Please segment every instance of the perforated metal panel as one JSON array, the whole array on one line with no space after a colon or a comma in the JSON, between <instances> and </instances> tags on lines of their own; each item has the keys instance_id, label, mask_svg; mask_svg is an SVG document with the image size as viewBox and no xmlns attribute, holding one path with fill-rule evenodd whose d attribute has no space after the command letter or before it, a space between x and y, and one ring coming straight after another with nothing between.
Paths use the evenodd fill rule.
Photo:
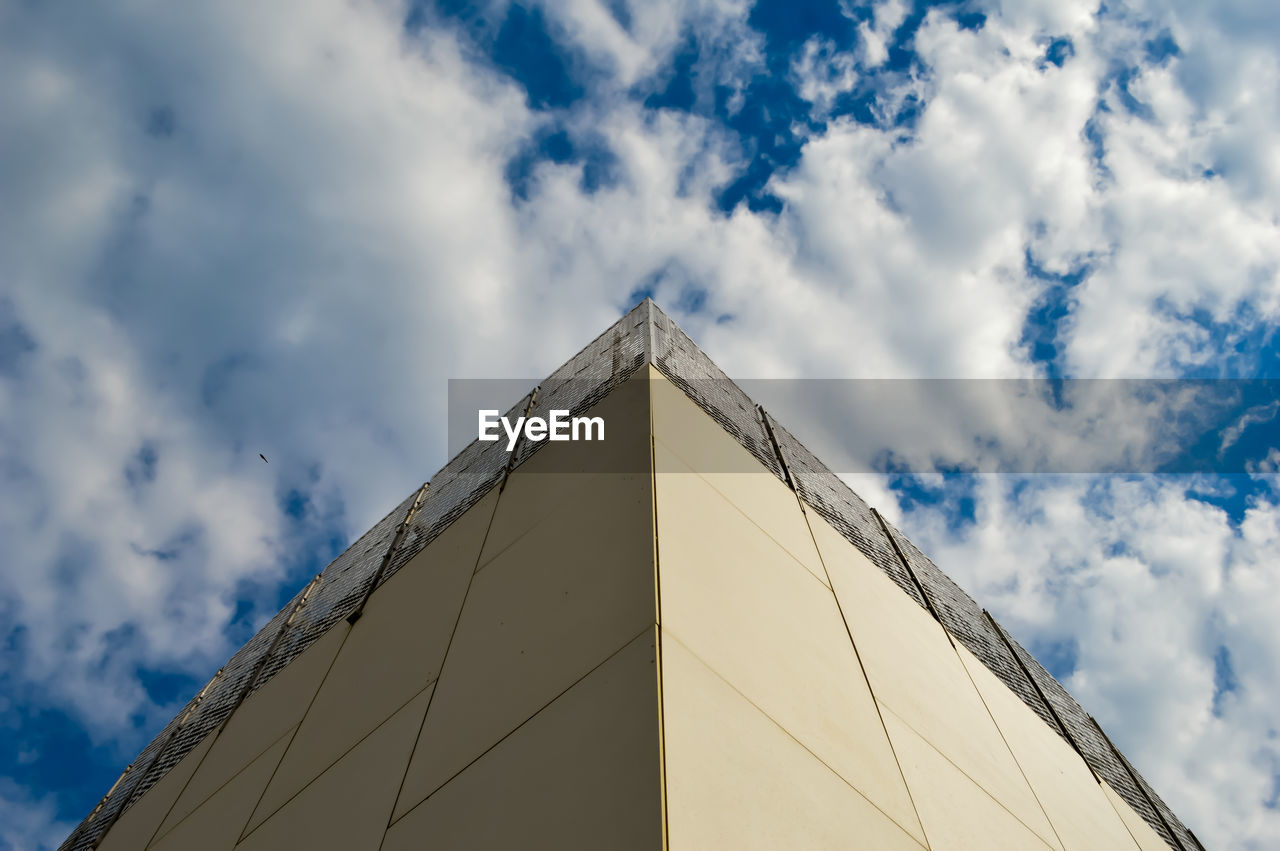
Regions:
<instances>
[{"instance_id":1,"label":"perforated metal panel","mask_svg":"<svg viewBox=\"0 0 1280 851\"><path fill-rule=\"evenodd\" d=\"M571 417L583 413L646 363L647 313L642 304L631 311L554 372L538 386L530 416L547 417L551 410L567 410ZM523 441L516 447L513 467L523 464L543 446L544 442Z\"/></svg>"},{"instance_id":2,"label":"perforated metal panel","mask_svg":"<svg viewBox=\"0 0 1280 851\"><path fill-rule=\"evenodd\" d=\"M878 567L918 604L926 608L925 602L907 570L895 553L869 506L792 435L771 417L767 418L795 489L802 499Z\"/></svg>"},{"instance_id":3,"label":"perforated metal panel","mask_svg":"<svg viewBox=\"0 0 1280 851\"><path fill-rule=\"evenodd\" d=\"M1118 753L1119 758L1134 776L1145 795L1151 802L1163 821L1167 825L1186 851L1203 851L1203 846L1195 836L1181 821L1122 753Z\"/></svg>"},{"instance_id":4,"label":"perforated metal panel","mask_svg":"<svg viewBox=\"0 0 1280 851\"><path fill-rule=\"evenodd\" d=\"M192 709L138 786L130 802L149 789L201 741L224 721L239 704L255 673L303 591L293 601L279 612L229 660L202 699Z\"/></svg>"},{"instance_id":5,"label":"perforated metal panel","mask_svg":"<svg viewBox=\"0 0 1280 851\"><path fill-rule=\"evenodd\" d=\"M303 592L299 592L291 603L278 613L234 655L202 691L190 700L187 704L145 748L130 765L130 769L103 801L96 815L91 814L63 844L62 849L86 849L95 847L111 824L224 720L238 704L249 681Z\"/></svg>"},{"instance_id":6,"label":"perforated metal panel","mask_svg":"<svg viewBox=\"0 0 1280 851\"><path fill-rule=\"evenodd\" d=\"M136 796L139 784L180 725L182 720L198 701L198 697L193 697L179 714L142 750L91 813L77 827L60 847L60 851L84 851L95 847L109 828Z\"/></svg>"},{"instance_id":7,"label":"perforated metal panel","mask_svg":"<svg viewBox=\"0 0 1280 851\"><path fill-rule=\"evenodd\" d=\"M380 584L390 578L503 479L511 457L500 442L483 442L474 440L430 479L424 501L409 519L403 534L380 580ZM505 412L508 418L523 415L528 408L529 395Z\"/></svg>"},{"instance_id":8,"label":"perforated metal panel","mask_svg":"<svg viewBox=\"0 0 1280 851\"><path fill-rule=\"evenodd\" d=\"M1139 788L1116 756L1116 752L1089 715L1055 678L1046 671L1023 646L1005 631L1005 636L1062 722L1068 738L1095 773L1103 779L1174 849L1180 848L1168 829L1162 822L1151 803Z\"/></svg>"},{"instance_id":9,"label":"perforated metal panel","mask_svg":"<svg viewBox=\"0 0 1280 851\"><path fill-rule=\"evenodd\" d=\"M780 479L784 478L781 465L774 451L755 403L706 356L669 317L653 305L652 361L665 377L681 388L687 396L714 419L762 464Z\"/></svg>"},{"instance_id":10,"label":"perforated metal panel","mask_svg":"<svg viewBox=\"0 0 1280 851\"><path fill-rule=\"evenodd\" d=\"M269 682L274 675L309 647L335 624L349 614L363 597L389 549L397 527L406 515L416 496L416 492L407 496L390 512L326 567L304 605L299 608L248 693L252 694Z\"/></svg>"},{"instance_id":11,"label":"perforated metal panel","mask_svg":"<svg viewBox=\"0 0 1280 851\"><path fill-rule=\"evenodd\" d=\"M945 628L969 650L1047 724L1062 736L1062 731L1052 713L1003 639L983 614L983 609L890 523L882 520L894 544L926 595L932 609Z\"/></svg>"},{"instance_id":12,"label":"perforated metal panel","mask_svg":"<svg viewBox=\"0 0 1280 851\"><path fill-rule=\"evenodd\" d=\"M940 622L1056 732L1072 743L1092 769L1122 796L1173 849L1200 849L1193 835L1116 749L1069 693L1002 627L895 528L881 521L869 506L788 431L760 409L655 305L647 299L599 336L507 411L508 418L529 414L545 417L551 409L580 414L649 362L653 364L781 481L789 481L798 495L921 606L935 613ZM412 493L335 560L235 654L219 674L146 747L105 798L60 847L64 851L94 848L113 821L226 719L238 705L359 605L377 583L385 582L514 469L534 456L543 443L522 441L508 454L501 442L472 442L431 478L425 494Z\"/></svg>"}]
</instances>

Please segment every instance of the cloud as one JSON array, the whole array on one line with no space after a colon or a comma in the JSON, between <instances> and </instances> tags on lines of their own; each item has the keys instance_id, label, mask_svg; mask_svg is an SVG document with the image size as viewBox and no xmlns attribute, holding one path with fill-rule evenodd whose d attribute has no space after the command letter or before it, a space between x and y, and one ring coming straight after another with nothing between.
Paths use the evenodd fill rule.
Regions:
<instances>
[{"instance_id":1,"label":"cloud","mask_svg":"<svg viewBox=\"0 0 1280 851\"><path fill-rule=\"evenodd\" d=\"M871 22L863 21L858 27L858 33L861 44L862 62L867 68L873 68L882 64L889 58L888 46L896 29L905 21L908 10L903 0L887 0L876 6Z\"/></svg>"},{"instance_id":2,"label":"cloud","mask_svg":"<svg viewBox=\"0 0 1280 851\"><path fill-rule=\"evenodd\" d=\"M656 77L666 77L674 64L673 58L691 34L696 34L701 50L703 98L711 98L711 85L724 83L760 62L759 35L745 24L753 4L739 0L636 2L632 0L610 3L599 0L574 0L538 4L557 26L564 45L587 56L607 73L595 82L599 89L596 94L617 94Z\"/></svg>"},{"instance_id":3,"label":"cloud","mask_svg":"<svg viewBox=\"0 0 1280 851\"><path fill-rule=\"evenodd\" d=\"M1276 414L1280 409L1280 400L1267 405L1253 407L1243 413L1238 420L1223 430L1218 453L1220 457L1228 449L1237 443L1244 432L1252 425L1273 420Z\"/></svg>"},{"instance_id":4,"label":"cloud","mask_svg":"<svg viewBox=\"0 0 1280 851\"><path fill-rule=\"evenodd\" d=\"M63 307L55 297L29 303L24 294L16 308L34 346L0 387L8 414L0 426L0 467L4 472L2 531L10 564L26 566L0 575L0 592L17 609L21 635L9 637L24 649L23 673L78 710L91 725L114 732L146 698L132 674L136 664L206 666L227 649L221 635L236 606L229 593L241 579L280 580L280 553L271 543L279 532L271 483L253 471L243 454L211 445L199 425L176 415L170 400L152 392L121 329L99 313Z\"/></svg>"},{"instance_id":5,"label":"cloud","mask_svg":"<svg viewBox=\"0 0 1280 851\"><path fill-rule=\"evenodd\" d=\"M1266 848L1280 841L1280 823L1272 806L1280 754L1275 745L1274 696L1280 688L1280 642L1270 616L1280 602L1280 590L1266 566L1280 537L1280 506L1274 497L1254 500L1238 525L1220 509L1195 497L1195 490L1214 484L1185 477L983 477L975 480L976 521L957 532L935 517L912 513L903 521L933 558L1041 657L1054 658L1053 648L1071 647L1066 669L1056 671L1173 808L1211 846ZM1228 658L1232 674L1225 679L1219 666Z\"/></svg>"},{"instance_id":6,"label":"cloud","mask_svg":"<svg viewBox=\"0 0 1280 851\"><path fill-rule=\"evenodd\" d=\"M0 211L5 343L0 382L5 560L0 585L15 697L70 712L123 765L174 708L140 671L202 680L332 553L333 544L360 532L443 462L444 423L423 413L444 405L445 376L519 367L494 356L495 343L511 336L514 351L534 347L517 313L497 317L490 308L517 292L513 252L491 251L513 219L501 167L527 124L521 97L511 82L471 67L448 38L403 39L391 8L337 3L251 11L138 4L57 20L57 10L30 7L6 13L0 94L5 154L0 163L10 202ZM569 341L612 318L614 306L600 297ZM75 799L61 817L83 815L92 802Z\"/></svg>"},{"instance_id":7,"label":"cloud","mask_svg":"<svg viewBox=\"0 0 1280 851\"><path fill-rule=\"evenodd\" d=\"M842 94L852 91L859 80L857 60L852 52L839 50L834 43L818 35L806 41L802 49L792 62L791 72L797 92L801 98L810 103L818 114L829 114L835 102Z\"/></svg>"},{"instance_id":8,"label":"cloud","mask_svg":"<svg viewBox=\"0 0 1280 851\"><path fill-rule=\"evenodd\" d=\"M48 796L34 797L5 778L0 778L0 848L16 851L40 851L56 849L73 827L74 823L57 820L55 802Z\"/></svg>"},{"instance_id":9,"label":"cloud","mask_svg":"<svg viewBox=\"0 0 1280 851\"><path fill-rule=\"evenodd\" d=\"M450 17L385 1L170 5L139 1L67 12L38 4L7 10L0 40L0 446L6 563L0 587L24 695L63 709L122 752L138 746L169 708L138 670L206 677L278 600L444 462L446 377L539 377L650 291L734 377L986 378L1257 373L1277 318L1276 52L1262 34L1275 13L1261 4L1135 3L1098 12L1097 3L1007 2L962 25L950 10L914 15L892 2L850 13L847 31L771 39L745 2L540 4L542 34L575 96L551 103L493 53L508 4ZM859 486L1034 644L1075 648L1073 686L1207 842L1264 848L1278 830L1266 801L1268 702L1276 699L1275 580L1263 567L1276 538L1274 499L1260 499L1235 517L1170 482L1035 480L1029 489L984 479L973 504L980 523L947 526L947 506L912 504L878 477ZM1144 427L1106 437L1138 454L1158 444L1159 431ZM1236 688L1215 690L1217 658L1229 658ZM905 71L886 59L891 37L912 53ZM689 91L653 107L645 102L678 83ZM936 400L933 416L957 415L953 400ZM746 174L759 192L731 196Z\"/></svg>"}]
</instances>

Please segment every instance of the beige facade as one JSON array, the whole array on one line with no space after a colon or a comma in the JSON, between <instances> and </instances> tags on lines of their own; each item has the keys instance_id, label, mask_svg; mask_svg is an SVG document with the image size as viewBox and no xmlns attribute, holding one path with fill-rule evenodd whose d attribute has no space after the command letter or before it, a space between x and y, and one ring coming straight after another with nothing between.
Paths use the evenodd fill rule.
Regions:
<instances>
[{"instance_id":1,"label":"beige facade","mask_svg":"<svg viewBox=\"0 0 1280 851\"><path fill-rule=\"evenodd\" d=\"M678 388L648 366L590 409L607 422L605 443L548 443L377 589L354 625L343 619L257 691L115 822L99 847L106 849L341 849L506 848L677 849L1149 849L1169 847L1070 747L960 643Z\"/></svg>"}]
</instances>

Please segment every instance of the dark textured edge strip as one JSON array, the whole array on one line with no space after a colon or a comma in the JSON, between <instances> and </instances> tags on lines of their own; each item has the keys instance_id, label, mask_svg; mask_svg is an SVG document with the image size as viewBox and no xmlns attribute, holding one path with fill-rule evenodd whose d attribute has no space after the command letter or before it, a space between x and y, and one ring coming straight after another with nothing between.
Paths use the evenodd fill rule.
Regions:
<instances>
[{"instance_id":1,"label":"dark textured edge strip","mask_svg":"<svg viewBox=\"0 0 1280 851\"><path fill-rule=\"evenodd\" d=\"M722 411L710 395L698 391L692 382L714 378L733 383L651 299L646 298L574 355L522 400L526 417L534 410L539 390L555 380L559 386L585 372L584 356L611 354L610 372L596 371L597 387L573 403L577 413L597 402L646 363L654 366L822 517L828 521L942 625L950 641L958 637L966 644L963 636L954 636L897 540L894 531L876 509L869 506L765 411L733 384L741 397L719 400L735 409ZM506 460L499 475L483 476L463 494L448 494L451 503L429 529L414 530L412 521L422 512L433 482L452 468L458 472L444 486L455 484L472 468L455 466L464 456L477 455L472 446L453 458L422 488L397 529L351 613L356 619L376 587L444 530L464 511L496 486L503 488L512 471L537 452L538 444L517 446ZM1159 822L1151 824L1176 851L1190 851L1178 836L1186 834L1199 850L1203 847L1158 797L1090 716L1089 718L1110 747L1117 766L1123 765L1132 784ZM1087 756L1025 662L1011 636L984 610L980 609L988 624L1017 664L1018 673L1030 683L1037 701L1045 706L1048 714L1030 707L1067 740L1096 776L1095 762ZM110 814L113 823L133 801L145 771L135 772L136 759L121 775L87 818L75 829L60 850L93 848L107 830L93 831L90 827L98 813L108 809L115 791L125 789L128 799ZM165 740L148 762L148 770L154 766L204 696L226 669L225 665L160 735ZM262 673L273 674L266 666L288 625L288 621L257 663L235 705L259 685ZM775 428L804 455L800 478L792 472ZM625 364L620 360L625 341L634 339L641 326L638 357ZM1006 681L1010 673L999 670L981 653L974 654L1025 703L1029 699ZM907 586L881 560L887 554L910 580ZM380 523L351 545L330 567L346 559ZM864 508L875 519L875 526L866 528L865 519L845 515ZM675 367L683 363L700 374L685 378ZM973 600L940 570L929 566L969 600ZM303 645L292 650L299 652L319 637L319 633L303 637ZM1074 699L1048 672L1043 673L1074 703ZM859 538L873 531L880 547ZM754 421L751 426L737 421L750 410ZM972 619L973 614L956 611L951 616ZM604 338L610 337L610 345L595 353ZM833 505L821 495L829 490ZM90 844L83 844L89 834L96 834ZM157 743L154 739L138 759ZM1145 821L1154 820L1139 810ZM343 609L342 600L331 604ZM1171 826L1165 812L1177 823Z\"/></svg>"},{"instance_id":2,"label":"dark textured edge strip","mask_svg":"<svg viewBox=\"0 0 1280 851\"><path fill-rule=\"evenodd\" d=\"M1178 851L1197 851L1188 848L1182 842L1173 826L1161 811L1161 807L1157 806L1147 789L1147 785L1125 756L1118 749L1105 731L1091 714L1089 720L1107 743L1118 761L1124 768L1140 792L1146 798L1154 813L1177 844Z\"/></svg>"},{"instance_id":3,"label":"dark textured edge strip","mask_svg":"<svg viewBox=\"0 0 1280 851\"><path fill-rule=\"evenodd\" d=\"M398 525L391 542L378 567L367 583L365 591L359 602L346 618L347 622L353 626L362 616L363 611L372 595L379 585L380 581L403 539L413 517L419 509L428 492L429 481L421 485L405 516Z\"/></svg>"},{"instance_id":4,"label":"dark textured edge strip","mask_svg":"<svg viewBox=\"0 0 1280 851\"><path fill-rule=\"evenodd\" d=\"M931 598L905 556L885 520L878 510L872 507L871 511L889 543L900 564L910 578L924 603L925 607L939 624L950 642L954 641L949 630L945 629L945 624L934 605Z\"/></svg>"}]
</instances>

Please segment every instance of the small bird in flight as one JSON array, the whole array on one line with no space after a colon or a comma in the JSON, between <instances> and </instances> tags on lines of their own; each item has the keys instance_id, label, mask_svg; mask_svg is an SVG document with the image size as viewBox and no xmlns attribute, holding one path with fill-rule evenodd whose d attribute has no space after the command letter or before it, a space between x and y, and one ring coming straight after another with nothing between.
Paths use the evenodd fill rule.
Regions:
<instances>
[{"instance_id":1,"label":"small bird in flight","mask_svg":"<svg viewBox=\"0 0 1280 851\"><path fill-rule=\"evenodd\" d=\"M265 463L269 463L265 457L266 456L261 453L260 452L260 457Z\"/></svg>"}]
</instances>

